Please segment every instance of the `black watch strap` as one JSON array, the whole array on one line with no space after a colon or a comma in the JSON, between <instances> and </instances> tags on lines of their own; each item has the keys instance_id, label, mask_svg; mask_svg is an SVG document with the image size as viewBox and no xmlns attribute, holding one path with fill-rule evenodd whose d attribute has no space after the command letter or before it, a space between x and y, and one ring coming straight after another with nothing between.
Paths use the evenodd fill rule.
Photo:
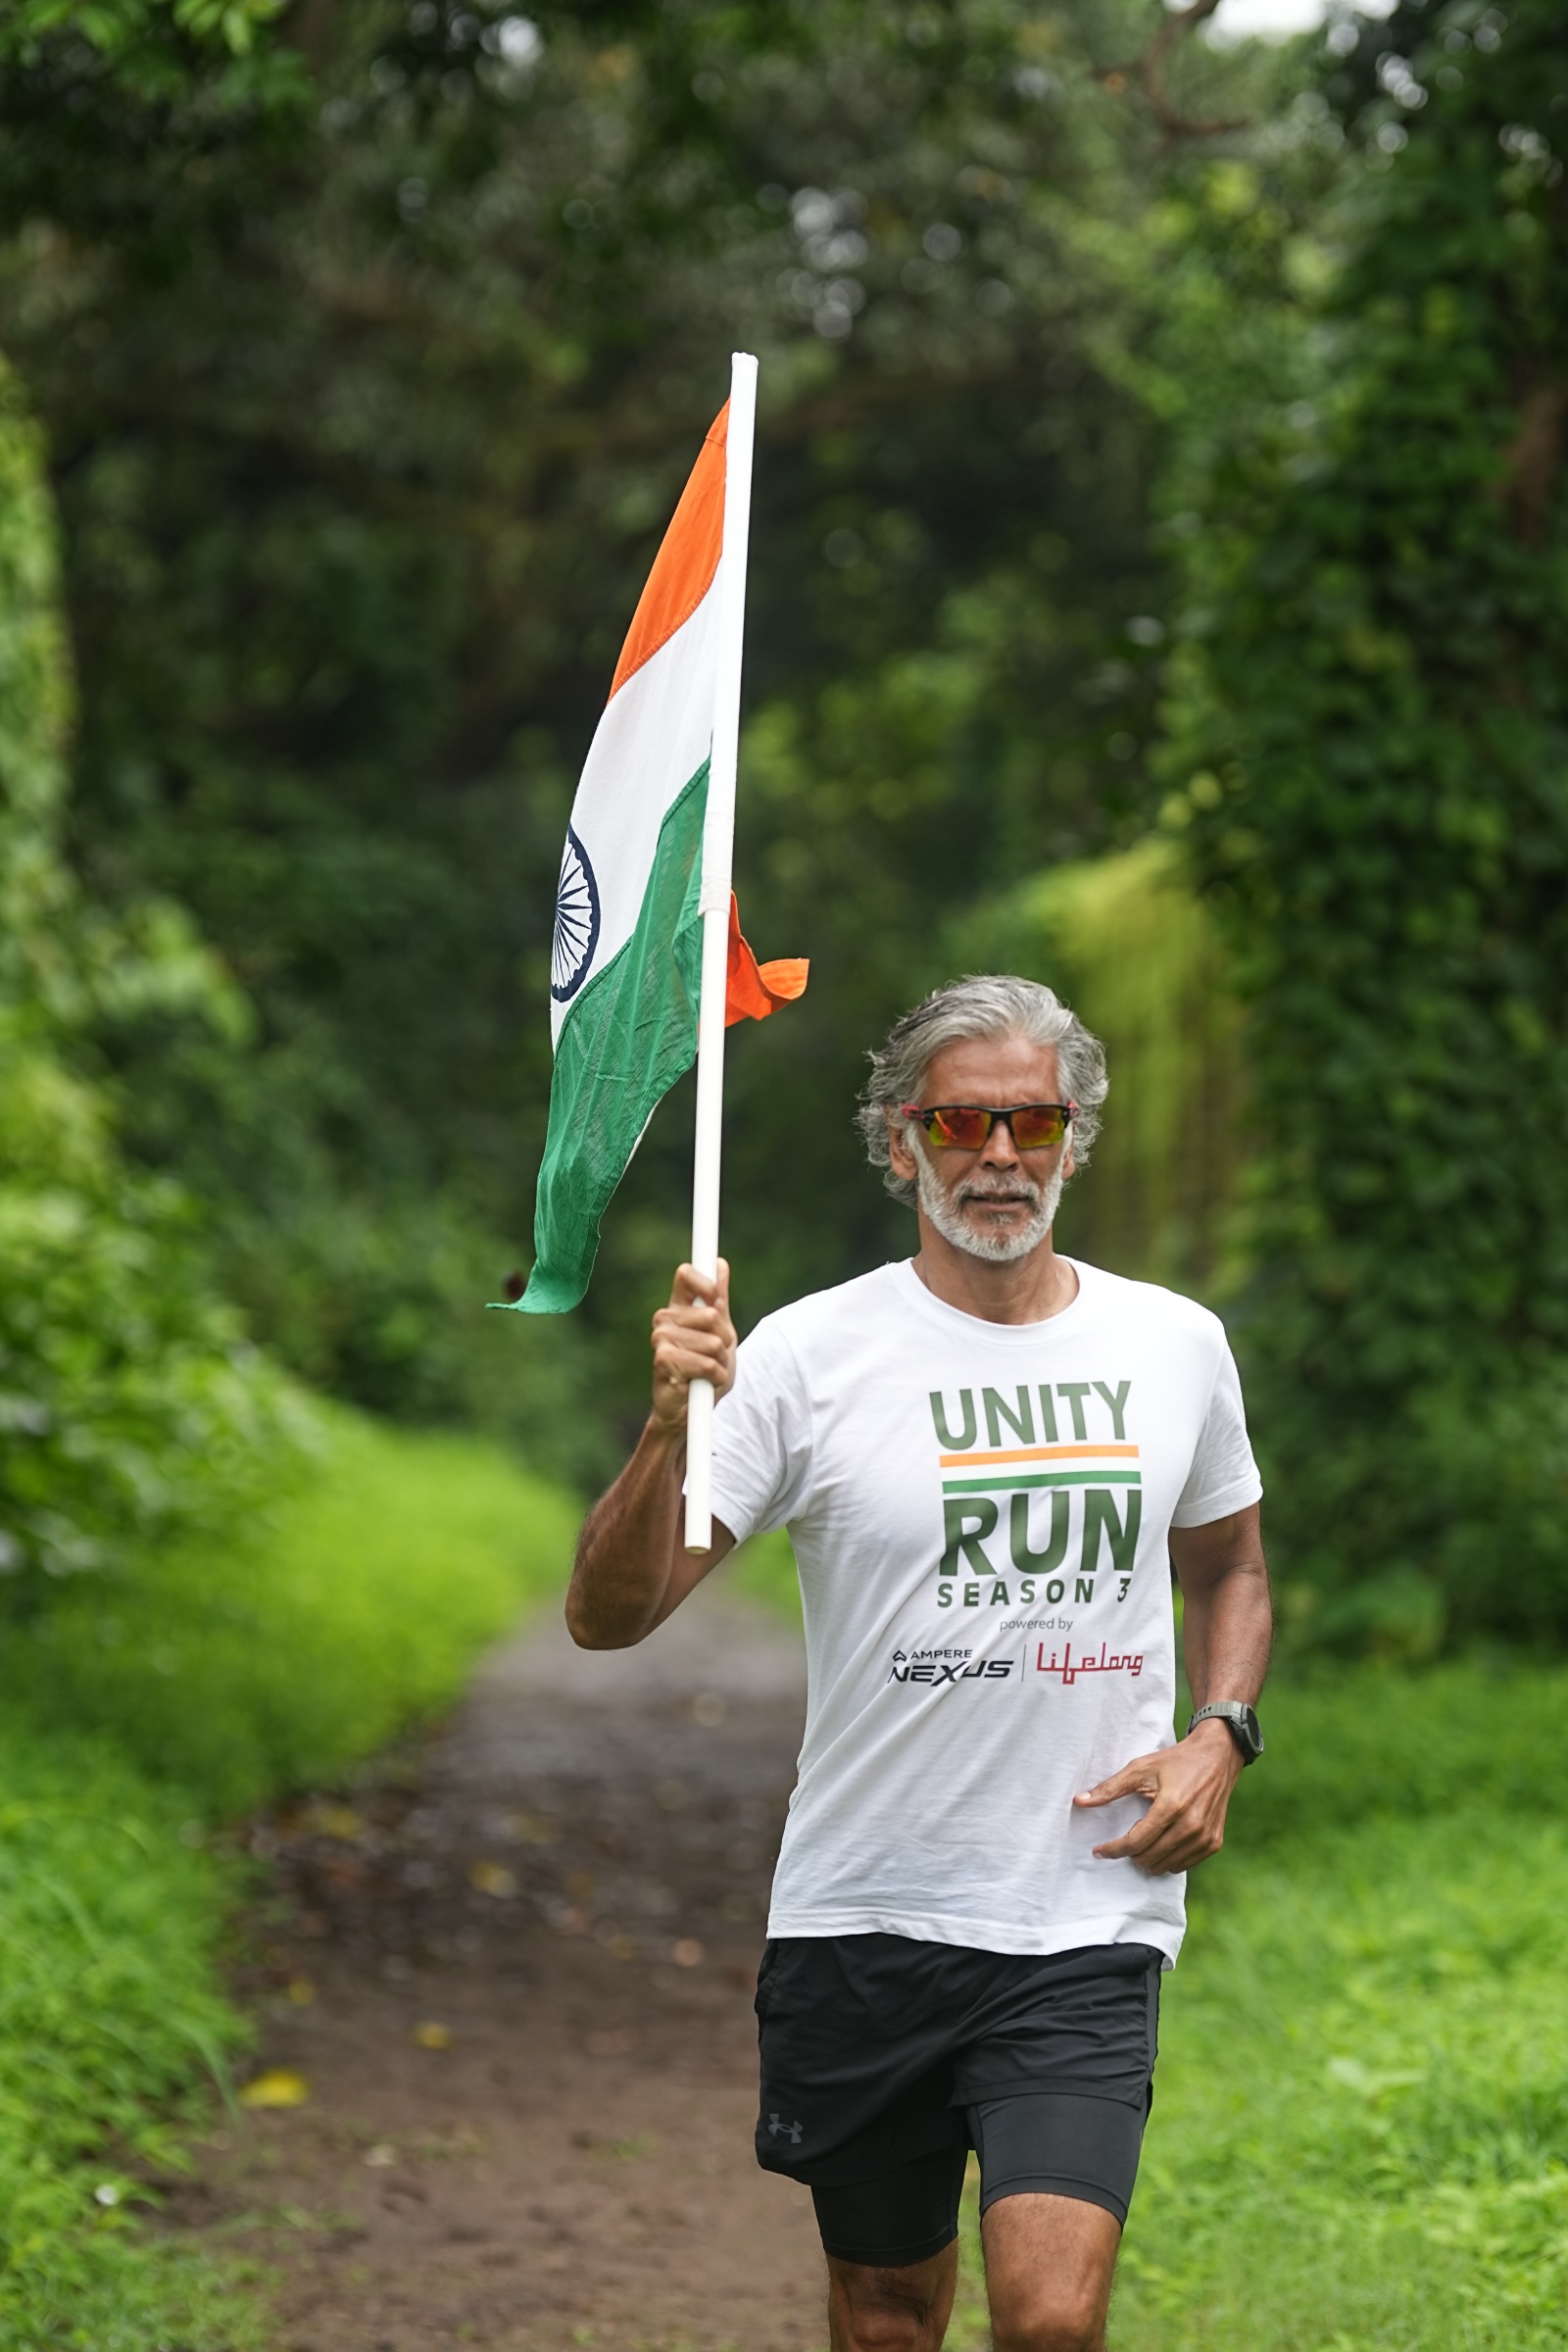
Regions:
<instances>
[{"instance_id":1,"label":"black watch strap","mask_svg":"<svg viewBox=\"0 0 1568 2352\"><path fill-rule=\"evenodd\" d=\"M1264 1752L1264 1741L1255 1711L1249 1703L1238 1701L1219 1701L1210 1703L1194 1712L1187 1727L1189 1737L1198 1724L1207 1719L1216 1718L1225 1721L1242 1754L1244 1765L1254 1763Z\"/></svg>"}]
</instances>

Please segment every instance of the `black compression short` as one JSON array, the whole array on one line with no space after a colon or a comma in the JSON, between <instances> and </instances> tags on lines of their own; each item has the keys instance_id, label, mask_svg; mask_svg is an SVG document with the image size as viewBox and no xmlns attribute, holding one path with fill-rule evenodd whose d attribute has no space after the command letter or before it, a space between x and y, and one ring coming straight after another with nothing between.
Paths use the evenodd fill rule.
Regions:
<instances>
[{"instance_id":1,"label":"black compression short","mask_svg":"<svg viewBox=\"0 0 1568 2352\"><path fill-rule=\"evenodd\" d=\"M980 2156L982 2212L1003 2196L1039 2191L1079 2198L1126 2220L1151 2098L1162 1955L1142 1944L1100 1945L1044 1957L1004 1955L880 1934L828 1938L791 1938L768 1944L758 1984L762 2099L757 2137L760 2163L811 2185L825 2249L842 2260L897 2268L926 2259L953 2241L968 2147Z\"/></svg>"}]
</instances>

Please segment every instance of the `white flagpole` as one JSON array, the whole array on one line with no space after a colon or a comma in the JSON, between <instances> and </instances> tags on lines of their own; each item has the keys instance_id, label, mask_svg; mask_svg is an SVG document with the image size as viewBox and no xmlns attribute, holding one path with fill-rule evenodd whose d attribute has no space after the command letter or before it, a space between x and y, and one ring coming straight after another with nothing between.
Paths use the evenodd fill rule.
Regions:
<instances>
[{"instance_id":1,"label":"white flagpole","mask_svg":"<svg viewBox=\"0 0 1568 2352\"><path fill-rule=\"evenodd\" d=\"M712 1276L717 1270L728 932L758 362L751 354L734 353L728 416L713 733L705 821L700 907L703 924L691 1261L698 1271ZM689 1392L686 1480L685 1547L705 1552L711 1544L711 1457L714 1395L711 1382L694 1379Z\"/></svg>"}]
</instances>

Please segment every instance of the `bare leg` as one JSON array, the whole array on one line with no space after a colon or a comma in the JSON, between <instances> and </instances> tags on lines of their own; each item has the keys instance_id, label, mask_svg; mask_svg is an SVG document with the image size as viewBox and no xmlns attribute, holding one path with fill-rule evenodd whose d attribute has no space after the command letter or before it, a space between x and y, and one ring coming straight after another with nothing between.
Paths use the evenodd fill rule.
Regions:
<instances>
[{"instance_id":1,"label":"bare leg","mask_svg":"<svg viewBox=\"0 0 1568 2352\"><path fill-rule=\"evenodd\" d=\"M999 2198L985 2215L982 2230L995 2352L1104 2352L1106 2317L1121 2229L1113 2214L1088 2202L1052 2194L1024 2193Z\"/></svg>"},{"instance_id":2,"label":"bare leg","mask_svg":"<svg viewBox=\"0 0 1568 2352\"><path fill-rule=\"evenodd\" d=\"M852 2264L827 2256L829 2282L828 2312L832 2352L939 2352L951 2315L956 2278L957 2251L956 2241L924 2263L894 2269Z\"/></svg>"}]
</instances>

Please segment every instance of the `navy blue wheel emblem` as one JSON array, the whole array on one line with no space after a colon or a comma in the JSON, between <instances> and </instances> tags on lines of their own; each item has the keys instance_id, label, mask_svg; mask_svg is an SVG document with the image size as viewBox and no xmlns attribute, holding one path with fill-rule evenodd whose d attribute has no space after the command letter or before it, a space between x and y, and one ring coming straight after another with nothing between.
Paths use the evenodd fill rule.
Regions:
<instances>
[{"instance_id":1,"label":"navy blue wheel emblem","mask_svg":"<svg viewBox=\"0 0 1568 2352\"><path fill-rule=\"evenodd\" d=\"M601 917L598 888L589 858L576 833L568 825L558 891L553 947L551 994L556 1002L564 1004L571 1000L587 974L599 938Z\"/></svg>"}]
</instances>

